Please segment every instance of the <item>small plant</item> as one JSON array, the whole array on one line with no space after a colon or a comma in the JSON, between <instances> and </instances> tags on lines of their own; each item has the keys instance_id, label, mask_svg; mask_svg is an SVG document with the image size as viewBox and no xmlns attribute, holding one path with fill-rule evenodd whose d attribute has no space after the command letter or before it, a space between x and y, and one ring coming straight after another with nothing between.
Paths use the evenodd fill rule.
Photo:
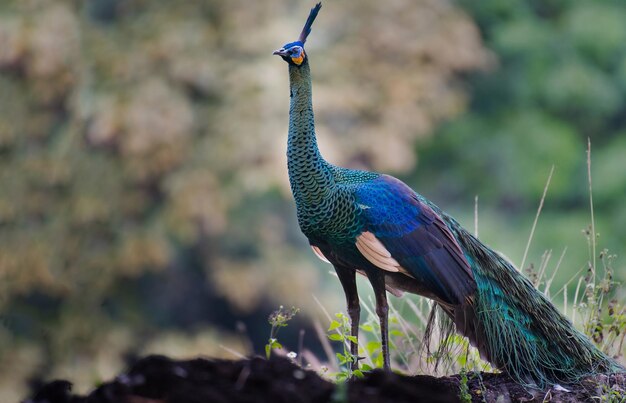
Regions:
<instances>
[{"instance_id":1,"label":"small plant","mask_svg":"<svg viewBox=\"0 0 626 403\"><path fill-rule=\"evenodd\" d=\"M340 342L342 343L342 353L338 352L336 356L340 365L340 371L334 375L337 381L344 381L353 376L360 377L364 377L361 369L353 369L353 365L357 363L359 358L353 355L350 351L350 347L351 343L357 343L357 338L350 335L351 331L350 319L342 313L336 313L335 316L336 320L332 320L330 325L327 331L327 335L330 340ZM364 364L363 367L364 370L371 370L372 368Z\"/></svg>"},{"instance_id":2,"label":"small plant","mask_svg":"<svg viewBox=\"0 0 626 403\"><path fill-rule=\"evenodd\" d=\"M287 310L281 305L278 310L271 313L268 319L271 326L270 336L267 343L265 347L266 358L269 359L271 356L271 351L274 349L282 349L283 346L278 342L277 338L277 334L280 328L286 327L289 321L299 312L299 308L292 307L290 310Z\"/></svg>"},{"instance_id":3,"label":"small plant","mask_svg":"<svg viewBox=\"0 0 626 403\"><path fill-rule=\"evenodd\" d=\"M377 316L370 313L365 324L361 325L360 329L363 335L361 338L364 342L362 349L371 362L373 367L383 367L382 345L380 338L380 328ZM398 351L390 340L390 354L392 359ZM368 365L363 365L364 369L369 370L372 368Z\"/></svg>"},{"instance_id":4,"label":"small plant","mask_svg":"<svg viewBox=\"0 0 626 403\"><path fill-rule=\"evenodd\" d=\"M460 386L459 398L462 403L471 403L472 397L469 391L468 378L468 372L463 368L460 373L459 388Z\"/></svg>"},{"instance_id":5,"label":"small plant","mask_svg":"<svg viewBox=\"0 0 626 403\"><path fill-rule=\"evenodd\" d=\"M388 304L390 309L389 322L389 337L390 359L400 364L403 371L411 373L416 372L417 368L414 362L420 360L419 353L423 332L423 326L424 322L419 316L421 309L408 298L401 301L402 307L400 312L392 303ZM362 333L361 340L364 340L364 353L374 367L383 368L382 344L380 338L380 327L378 317L374 311L374 303L370 298L370 304L365 305L368 316L364 324L359 327ZM420 303L425 302L421 298Z\"/></svg>"},{"instance_id":6,"label":"small plant","mask_svg":"<svg viewBox=\"0 0 626 403\"><path fill-rule=\"evenodd\" d=\"M598 256L601 263L601 267L595 267L592 259L590 258L585 276L580 279L574 301L574 314L580 313L582 317L582 326L585 333L603 352L615 358L620 358L623 353L624 341L626 334L626 307L619 303L614 296L616 287L620 283L613 280L613 265L616 255L609 254L608 249L603 249ZM583 231L587 238L589 244L593 243L590 228ZM584 290L580 291L583 286Z\"/></svg>"},{"instance_id":7,"label":"small plant","mask_svg":"<svg viewBox=\"0 0 626 403\"><path fill-rule=\"evenodd\" d=\"M601 390L599 395L593 399L601 402L614 403L622 403L626 402L626 393L620 386L616 384L612 386L607 383L603 383L601 386Z\"/></svg>"}]
</instances>

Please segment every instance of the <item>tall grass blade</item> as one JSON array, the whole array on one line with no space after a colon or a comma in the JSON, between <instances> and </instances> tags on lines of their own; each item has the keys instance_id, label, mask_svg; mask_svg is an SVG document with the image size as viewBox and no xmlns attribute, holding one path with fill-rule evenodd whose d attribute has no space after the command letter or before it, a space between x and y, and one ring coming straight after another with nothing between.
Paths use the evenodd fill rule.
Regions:
<instances>
[{"instance_id":1,"label":"tall grass blade","mask_svg":"<svg viewBox=\"0 0 626 403\"><path fill-rule=\"evenodd\" d=\"M531 243L534 236L534 233L545 199L551 180L555 168L553 164L546 182L540 202L531 230L527 244L525 250L521 264L518 268L518 270L523 270L524 266Z\"/></svg>"}]
</instances>

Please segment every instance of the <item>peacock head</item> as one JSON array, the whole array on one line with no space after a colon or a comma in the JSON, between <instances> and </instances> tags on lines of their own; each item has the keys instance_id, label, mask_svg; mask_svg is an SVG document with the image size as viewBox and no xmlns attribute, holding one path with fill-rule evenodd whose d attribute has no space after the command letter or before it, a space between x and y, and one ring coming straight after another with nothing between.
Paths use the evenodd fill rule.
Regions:
<instances>
[{"instance_id":1,"label":"peacock head","mask_svg":"<svg viewBox=\"0 0 626 403\"><path fill-rule=\"evenodd\" d=\"M295 66L302 66L307 59L307 56L304 47L307 38L311 31L311 27L321 7L321 3L319 3L313 8L312 8L298 40L294 42L288 43L281 48L273 52L274 55L280 55L288 64Z\"/></svg>"}]
</instances>

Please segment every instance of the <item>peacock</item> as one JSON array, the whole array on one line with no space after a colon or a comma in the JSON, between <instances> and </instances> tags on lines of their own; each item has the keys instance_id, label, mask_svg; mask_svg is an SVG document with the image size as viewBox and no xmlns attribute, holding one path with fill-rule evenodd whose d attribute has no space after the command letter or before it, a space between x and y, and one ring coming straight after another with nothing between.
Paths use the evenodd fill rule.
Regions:
<instances>
[{"instance_id":1,"label":"peacock","mask_svg":"<svg viewBox=\"0 0 626 403\"><path fill-rule=\"evenodd\" d=\"M360 307L355 274L365 275L373 288L377 315L380 323L383 364L384 369L390 370L389 354L387 291L396 295L408 292L429 298L454 324L456 331L468 338L486 360L520 384L542 386L575 382L588 375L625 371L623 367L600 351L540 292L513 265L466 230L453 218L401 181L389 175L334 166L323 159L316 142L309 58L304 46L321 6L319 2L311 11L298 39L273 52L288 63L290 86L290 101L287 151L289 180L296 206L298 223L315 254L321 259L333 265L345 293L352 337L358 338ZM351 341L350 353L357 358L358 344Z\"/></svg>"}]
</instances>

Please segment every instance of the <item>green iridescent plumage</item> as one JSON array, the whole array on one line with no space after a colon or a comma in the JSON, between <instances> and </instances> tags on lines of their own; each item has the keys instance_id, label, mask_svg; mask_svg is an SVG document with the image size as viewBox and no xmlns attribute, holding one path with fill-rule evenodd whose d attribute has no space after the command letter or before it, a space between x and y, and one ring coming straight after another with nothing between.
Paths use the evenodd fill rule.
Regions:
<instances>
[{"instance_id":1,"label":"green iridescent plumage","mask_svg":"<svg viewBox=\"0 0 626 403\"><path fill-rule=\"evenodd\" d=\"M623 372L624 368L596 348L588 338L574 327L570 321L508 261L467 232L452 218L439 211L451 229L471 263L477 286L476 298L470 312L475 319L466 333L478 335L473 342L479 349L484 358L506 372L519 383L543 386L556 383L574 383L587 376L600 373Z\"/></svg>"},{"instance_id":2,"label":"green iridescent plumage","mask_svg":"<svg viewBox=\"0 0 626 403\"><path fill-rule=\"evenodd\" d=\"M454 324L457 331L464 335L477 347L484 358L522 384L545 384L576 382L584 376L625 370L621 366L601 352L522 275L507 261L466 231L452 218L397 179L381 174L335 167L322 158L316 143L309 62L304 49L304 43L319 9L319 5L313 9L298 41L287 44L275 52L289 63L290 91L291 101L289 114L288 163L289 179L296 204L299 225L316 252L333 264L346 294L349 315L352 321L351 335L357 337L360 308L354 277L357 272L366 275L373 287L376 298L376 311L380 319L384 365L388 370L387 307L386 290L396 293L409 292L432 298ZM356 343L351 344L351 353L357 355Z\"/></svg>"},{"instance_id":3,"label":"green iridescent plumage","mask_svg":"<svg viewBox=\"0 0 626 403\"><path fill-rule=\"evenodd\" d=\"M343 239L353 239L357 233L357 211L354 207L354 201L351 195L351 186L379 176L369 172L350 170L333 166L322 158L316 142L312 104L310 68L307 59L302 66L289 66L291 100L287 156L288 160L288 170L291 188L296 204L299 224L303 232L310 237L322 236Z\"/></svg>"}]
</instances>

